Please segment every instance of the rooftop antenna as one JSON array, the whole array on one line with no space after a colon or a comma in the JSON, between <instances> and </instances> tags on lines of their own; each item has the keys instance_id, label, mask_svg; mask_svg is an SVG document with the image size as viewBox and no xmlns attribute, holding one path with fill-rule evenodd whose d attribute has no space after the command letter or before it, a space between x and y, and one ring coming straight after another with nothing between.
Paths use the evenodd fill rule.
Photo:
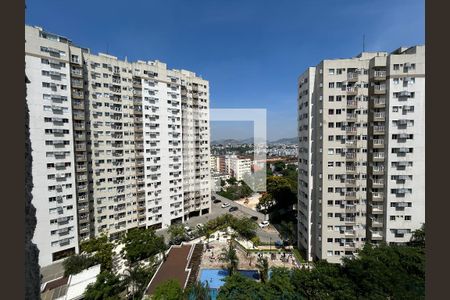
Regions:
<instances>
[{"instance_id":1,"label":"rooftop antenna","mask_svg":"<svg viewBox=\"0 0 450 300\"><path fill-rule=\"evenodd\" d=\"M365 34L363 34L363 39L362 43L363 53L365 50Z\"/></svg>"},{"instance_id":2,"label":"rooftop antenna","mask_svg":"<svg viewBox=\"0 0 450 300\"><path fill-rule=\"evenodd\" d=\"M107 41L106 46L106 54L109 54L109 44Z\"/></svg>"}]
</instances>

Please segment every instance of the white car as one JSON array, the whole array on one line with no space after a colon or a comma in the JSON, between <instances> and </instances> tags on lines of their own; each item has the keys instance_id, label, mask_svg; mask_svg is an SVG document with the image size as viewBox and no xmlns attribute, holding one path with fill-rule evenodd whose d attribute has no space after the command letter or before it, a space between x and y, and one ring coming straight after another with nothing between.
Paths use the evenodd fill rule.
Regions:
<instances>
[{"instance_id":1,"label":"white car","mask_svg":"<svg viewBox=\"0 0 450 300\"><path fill-rule=\"evenodd\" d=\"M200 223L199 223L196 225L197 229L200 229L204 227L204 224Z\"/></svg>"},{"instance_id":2,"label":"white car","mask_svg":"<svg viewBox=\"0 0 450 300\"><path fill-rule=\"evenodd\" d=\"M230 206L230 203L224 203L220 206L223 208L226 208Z\"/></svg>"},{"instance_id":3,"label":"white car","mask_svg":"<svg viewBox=\"0 0 450 300\"><path fill-rule=\"evenodd\" d=\"M259 227L262 228L269 226L270 222L269 224L269 221L261 221L263 222L259 223Z\"/></svg>"}]
</instances>

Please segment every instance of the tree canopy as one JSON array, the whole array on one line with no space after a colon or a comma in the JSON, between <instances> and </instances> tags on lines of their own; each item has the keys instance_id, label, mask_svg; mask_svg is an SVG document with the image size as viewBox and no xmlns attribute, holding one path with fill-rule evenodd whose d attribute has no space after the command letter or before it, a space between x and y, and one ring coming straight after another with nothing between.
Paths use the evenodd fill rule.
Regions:
<instances>
[{"instance_id":1,"label":"tree canopy","mask_svg":"<svg viewBox=\"0 0 450 300\"><path fill-rule=\"evenodd\" d=\"M152 300L179 300L183 299L183 291L178 281L172 279L165 282L164 282L157 286L152 297Z\"/></svg>"},{"instance_id":2,"label":"tree canopy","mask_svg":"<svg viewBox=\"0 0 450 300\"><path fill-rule=\"evenodd\" d=\"M168 248L167 247L164 242L164 238L162 236L156 235L155 231L151 229L141 229L137 228L131 230L127 232L122 241L124 243L124 247L123 251L126 258L128 260L132 263L148 258L164 251Z\"/></svg>"},{"instance_id":3,"label":"tree canopy","mask_svg":"<svg viewBox=\"0 0 450 300\"><path fill-rule=\"evenodd\" d=\"M109 272L103 272L98 275L95 283L88 286L84 294L84 300L100 300L104 299L113 300L118 300L122 298L118 295L124 291L124 287L121 283L118 277Z\"/></svg>"}]
</instances>

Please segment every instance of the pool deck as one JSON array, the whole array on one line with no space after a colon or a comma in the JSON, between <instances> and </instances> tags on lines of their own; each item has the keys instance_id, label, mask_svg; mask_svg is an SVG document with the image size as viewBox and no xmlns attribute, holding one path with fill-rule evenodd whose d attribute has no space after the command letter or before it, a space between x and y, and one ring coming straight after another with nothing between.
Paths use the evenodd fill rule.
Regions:
<instances>
[{"instance_id":1,"label":"pool deck","mask_svg":"<svg viewBox=\"0 0 450 300\"><path fill-rule=\"evenodd\" d=\"M172 246L168 254L167 258L160 266L151 280L146 292L147 296L153 294L157 286L162 283L170 279L174 279L178 281L181 287L184 288L188 278L189 274L188 266L190 257L189 256L194 245L182 245L180 246Z\"/></svg>"},{"instance_id":2,"label":"pool deck","mask_svg":"<svg viewBox=\"0 0 450 300\"><path fill-rule=\"evenodd\" d=\"M209 243L209 246L214 248L205 251L203 255L200 267L200 269L216 269L225 268L226 263L219 259L223 248L229 247L226 242L219 242L215 241ZM258 253L255 252L248 255L245 252L238 248L236 250L239 261L238 270L253 270L255 269L258 257ZM292 256L286 255L286 259L282 260L279 253L275 254L276 258L272 260L271 255L267 253L263 253L262 256L268 258L269 267L279 267L296 268L295 260Z\"/></svg>"}]
</instances>

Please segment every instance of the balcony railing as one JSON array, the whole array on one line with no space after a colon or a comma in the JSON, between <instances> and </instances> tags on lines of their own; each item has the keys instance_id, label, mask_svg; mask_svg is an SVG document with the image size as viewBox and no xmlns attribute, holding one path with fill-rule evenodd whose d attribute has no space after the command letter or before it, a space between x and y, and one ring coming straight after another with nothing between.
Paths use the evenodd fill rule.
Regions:
<instances>
[{"instance_id":1,"label":"balcony railing","mask_svg":"<svg viewBox=\"0 0 450 300\"><path fill-rule=\"evenodd\" d=\"M380 70L375 70L372 72L372 76L374 80L386 80L386 71Z\"/></svg>"},{"instance_id":2,"label":"balcony railing","mask_svg":"<svg viewBox=\"0 0 450 300\"><path fill-rule=\"evenodd\" d=\"M379 85L378 84L373 86L373 90L374 94L385 94L386 92L386 85L383 84Z\"/></svg>"}]
</instances>

